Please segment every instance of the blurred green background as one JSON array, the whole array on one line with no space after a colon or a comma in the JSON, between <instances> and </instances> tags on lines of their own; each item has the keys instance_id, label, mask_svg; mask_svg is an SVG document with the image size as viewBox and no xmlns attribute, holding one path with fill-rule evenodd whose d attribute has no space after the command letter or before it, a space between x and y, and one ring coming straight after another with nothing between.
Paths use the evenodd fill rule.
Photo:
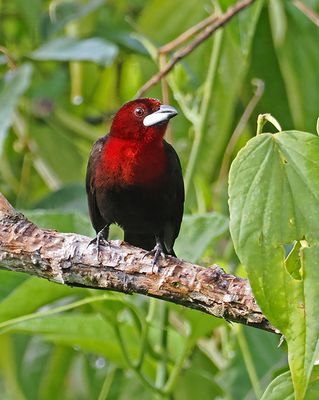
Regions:
<instances>
[{"instance_id":1,"label":"blurred green background","mask_svg":"<svg viewBox=\"0 0 319 400\"><path fill-rule=\"evenodd\" d=\"M88 217L84 186L86 164L93 141L108 131L112 116L123 103L133 98L138 90L158 69L155 50L214 12L218 15L236 2L232 0L61 0L0 0L0 189L12 204L40 226L71 232L94 235ZM257 330L234 325L179 306L169 305L169 320L162 324L163 303L142 297L70 288L15 273L0 271L0 399L113 399L248 399L259 398L271 380L287 367L285 350L277 347L279 338ZM245 276L234 252L228 229L228 205L227 184L229 165L238 151L255 133L257 114L269 112L280 122L283 129L295 129L315 132L318 110L319 28L289 0L257 0L177 65L168 78L169 102L181 112L172 122L174 146L181 157L186 187L186 210L181 232L174 248L179 257L205 265L219 263L226 271ZM161 86L157 85L147 92L147 96L162 98ZM319 0L302 2L319 13ZM114 229L111 237L120 237L119 229Z\"/></svg>"}]
</instances>

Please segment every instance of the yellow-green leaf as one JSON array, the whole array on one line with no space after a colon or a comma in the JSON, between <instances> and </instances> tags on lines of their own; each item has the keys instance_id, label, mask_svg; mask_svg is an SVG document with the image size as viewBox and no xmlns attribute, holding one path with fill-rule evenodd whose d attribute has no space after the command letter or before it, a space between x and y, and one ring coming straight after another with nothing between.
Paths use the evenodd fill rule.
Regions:
<instances>
[{"instance_id":1,"label":"yellow-green leaf","mask_svg":"<svg viewBox=\"0 0 319 400\"><path fill-rule=\"evenodd\" d=\"M274 134L262 134L249 141L245 148L240 151L231 168L229 185L230 203L230 229L237 253L242 262L247 268L248 275L256 298L263 311L273 324L284 334L288 344L288 355L292 378L295 390L296 399L302 399L306 391L311 373L318 344L319 322L316 314L319 306L319 163L319 137L309 133L294 131L287 131ZM285 258L287 246L298 243L286 262Z\"/></svg>"}]
</instances>

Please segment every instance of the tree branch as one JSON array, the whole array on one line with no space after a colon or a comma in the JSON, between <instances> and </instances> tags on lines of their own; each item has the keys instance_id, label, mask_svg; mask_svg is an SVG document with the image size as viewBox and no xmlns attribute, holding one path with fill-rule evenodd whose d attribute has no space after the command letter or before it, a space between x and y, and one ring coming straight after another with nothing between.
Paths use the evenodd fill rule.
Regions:
<instances>
[{"instance_id":1,"label":"tree branch","mask_svg":"<svg viewBox=\"0 0 319 400\"><path fill-rule=\"evenodd\" d=\"M293 3L296 8L297 8L306 16L317 26L319 27L319 15L313 10L305 4L299 0L294 0Z\"/></svg>"},{"instance_id":2,"label":"tree branch","mask_svg":"<svg viewBox=\"0 0 319 400\"><path fill-rule=\"evenodd\" d=\"M230 20L238 13L256 1L254 0L243 0L238 2L234 5L228 8L226 12L219 17L213 18L208 22L212 22L211 26L205 27L207 26L207 20L203 20L202 26L207 28L197 36L191 43L180 50L174 53L171 59L166 65L162 67L160 71L156 74L148 81L146 82L138 92L136 96L137 98L141 97L144 93L160 81L163 77L167 75L178 62L189 54L195 49L209 37L218 29L226 24ZM160 50L160 52L166 52L167 50L172 48L172 42L174 46L177 44L173 41L168 44L169 45L164 45ZM177 41L178 45L180 43L180 39L178 37ZM194 32L196 32L197 27L195 27ZM181 40L184 40L183 36Z\"/></svg>"},{"instance_id":3,"label":"tree branch","mask_svg":"<svg viewBox=\"0 0 319 400\"><path fill-rule=\"evenodd\" d=\"M118 241L112 241L109 246L102 249L100 260L97 259L97 253L94 245L89 246L90 238L76 234L61 233L51 230L40 229L21 214L14 210L0 192L0 269L23 272L50 280L62 284L117 291L125 293L138 293L168 301L199 310L211 315L258 328L274 333L280 333L267 320L254 300L248 281L225 273L217 264L209 268L202 267L171 257L163 258L155 272L152 267L152 257L144 257L145 251Z\"/></svg>"}]
</instances>

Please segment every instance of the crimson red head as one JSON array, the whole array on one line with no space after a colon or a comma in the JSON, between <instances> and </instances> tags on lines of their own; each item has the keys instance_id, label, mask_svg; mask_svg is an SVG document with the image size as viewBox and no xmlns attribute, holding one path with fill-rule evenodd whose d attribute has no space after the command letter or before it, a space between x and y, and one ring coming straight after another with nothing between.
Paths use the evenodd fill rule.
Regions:
<instances>
[{"instance_id":1,"label":"crimson red head","mask_svg":"<svg viewBox=\"0 0 319 400\"><path fill-rule=\"evenodd\" d=\"M168 105L162 105L159 100L151 98L143 98L128 102L122 106L115 116L110 131L110 136L116 137L124 139L135 140L145 142L150 142L163 137L169 120L173 117L177 115L177 111L172 107Z\"/></svg>"}]
</instances>

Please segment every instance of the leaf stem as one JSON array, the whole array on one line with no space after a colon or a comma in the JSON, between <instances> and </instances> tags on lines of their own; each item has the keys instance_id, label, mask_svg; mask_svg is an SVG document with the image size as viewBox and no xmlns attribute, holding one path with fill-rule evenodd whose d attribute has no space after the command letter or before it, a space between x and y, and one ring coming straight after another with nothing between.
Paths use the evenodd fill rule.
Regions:
<instances>
[{"instance_id":1,"label":"leaf stem","mask_svg":"<svg viewBox=\"0 0 319 400\"><path fill-rule=\"evenodd\" d=\"M104 381L99 395L98 400L106 400L109 394L114 378L117 369L115 366L111 365L108 370L107 373L106 377Z\"/></svg>"},{"instance_id":2,"label":"leaf stem","mask_svg":"<svg viewBox=\"0 0 319 400\"><path fill-rule=\"evenodd\" d=\"M161 389L157 387L150 381L147 378L142 372L140 368L132 361L128 352L125 344L118 324L114 323L114 331L117 338L123 354L124 358L128 365L131 370L135 372L135 373L142 383L152 391L157 393L160 394L164 394L164 393Z\"/></svg>"},{"instance_id":3,"label":"leaf stem","mask_svg":"<svg viewBox=\"0 0 319 400\"><path fill-rule=\"evenodd\" d=\"M142 327L141 338L141 344L140 353L137 361L135 364L136 368L140 369L142 365L144 360L145 352L148 342L148 337L149 327L154 315L156 304L157 299L150 299L149 303L149 307L147 315L145 319L145 322L141 320Z\"/></svg>"},{"instance_id":4,"label":"leaf stem","mask_svg":"<svg viewBox=\"0 0 319 400\"><path fill-rule=\"evenodd\" d=\"M180 355L175 364L171 372L168 380L164 388L164 393L170 394L174 388L181 371L186 360L193 345L193 342L190 336L187 336L185 340L184 346Z\"/></svg>"},{"instance_id":5,"label":"leaf stem","mask_svg":"<svg viewBox=\"0 0 319 400\"><path fill-rule=\"evenodd\" d=\"M239 346L242 353L247 372L252 385L252 386L256 399L260 399L262 395L262 391L257 373L251 354L245 335L241 326L237 325L235 329L236 329L236 334Z\"/></svg>"},{"instance_id":6,"label":"leaf stem","mask_svg":"<svg viewBox=\"0 0 319 400\"><path fill-rule=\"evenodd\" d=\"M12 398L16 400L27 400L20 386L19 380L17 378L18 374L17 373L16 358L14 353L14 349L12 341L12 337L9 335L0 335L0 344L1 348L0 359L0 368L5 385L6 385L7 393L2 393L2 398L6 398L6 394Z\"/></svg>"},{"instance_id":7,"label":"leaf stem","mask_svg":"<svg viewBox=\"0 0 319 400\"><path fill-rule=\"evenodd\" d=\"M159 360L156 379L156 386L159 388L163 388L165 384L167 377L167 373L168 353L167 349L168 343L168 319L169 313L167 303L166 305L164 301L159 303L160 311L160 349L161 359Z\"/></svg>"},{"instance_id":8,"label":"leaf stem","mask_svg":"<svg viewBox=\"0 0 319 400\"><path fill-rule=\"evenodd\" d=\"M141 344L140 353L136 361L132 360L130 355L125 344L121 331L120 326L120 322L115 318L110 319L108 314L103 309L99 308L98 310L103 318L107 319L108 322L112 324L117 340L122 352L124 358L128 366L137 376L144 385L154 392L159 395L163 395L164 393L161 389L156 387L143 373L141 368L143 363L145 352L147 345L147 338L150 319L154 312L152 303L150 302L149 311L145 321L140 314L132 305L127 302L123 301L123 303L127 306L129 311L135 314L140 323L142 328L141 338Z\"/></svg>"},{"instance_id":9,"label":"leaf stem","mask_svg":"<svg viewBox=\"0 0 319 400\"><path fill-rule=\"evenodd\" d=\"M0 329L9 327L18 323L24 322L33 319L37 318L41 318L59 313L65 311L82 306L83 305L100 301L106 301L104 300L115 301L119 301L119 299L115 297L106 294L99 296L95 296L83 299L75 302L42 312L37 312L25 315L5 321L0 323ZM5 332L3 329L1 333Z\"/></svg>"}]
</instances>

